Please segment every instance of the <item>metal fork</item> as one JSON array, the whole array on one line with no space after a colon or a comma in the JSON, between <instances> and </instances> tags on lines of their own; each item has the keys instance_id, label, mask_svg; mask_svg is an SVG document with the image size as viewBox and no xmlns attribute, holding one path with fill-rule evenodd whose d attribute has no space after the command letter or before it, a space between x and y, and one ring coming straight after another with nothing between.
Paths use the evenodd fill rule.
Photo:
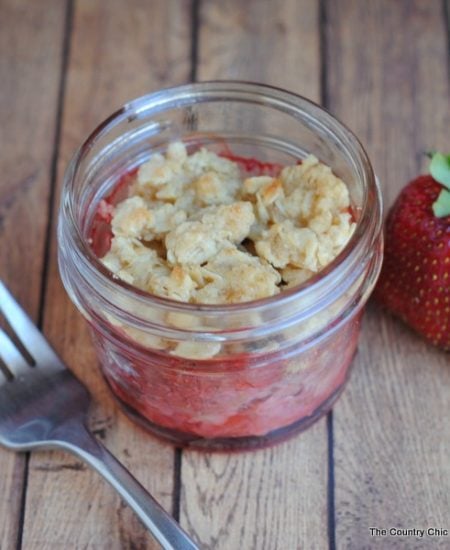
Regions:
<instances>
[{"instance_id":1,"label":"metal fork","mask_svg":"<svg viewBox=\"0 0 450 550\"><path fill-rule=\"evenodd\" d=\"M65 366L26 314L0 280L0 310L18 339L33 360L33 365L0 327L0 357L6 369L0 369L0 444L14 451L27 451L40 448L51 449L59 448L71 452L91 466L109 482L136 513L164 549L186 550L199 549L177 523L138 482L129 472L86 428L86 419L90 396L87 390Z\"/></svg>"}]
</instances>

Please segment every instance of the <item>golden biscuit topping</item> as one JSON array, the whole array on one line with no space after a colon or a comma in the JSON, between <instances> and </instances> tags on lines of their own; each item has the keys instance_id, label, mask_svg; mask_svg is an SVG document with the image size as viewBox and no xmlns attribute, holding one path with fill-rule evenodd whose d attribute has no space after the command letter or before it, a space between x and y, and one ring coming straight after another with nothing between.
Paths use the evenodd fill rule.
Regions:
<instances>
[{"instance_id":1,"label":"golden biscuit topping","mask_svg":"<svg viewBox=\"0 0 450 550\"><path fill-rule=\"evenodd\" d=\"M113 236L110 250L101 261L118 277L147 292L185 302L213 304L237 303L267 297L304 282L322 269L336 257L346 244L354 231L355 225L349 212L350 200L347 185L332 173L331 169L311 155L300 164L284 168L277 177L264 176L242 177L238 164L205 149L189 155L181 142L170 144L165 155L156 153L140 167L127 198L114 207L111 224Z\"/></svg>"}]
</instances>

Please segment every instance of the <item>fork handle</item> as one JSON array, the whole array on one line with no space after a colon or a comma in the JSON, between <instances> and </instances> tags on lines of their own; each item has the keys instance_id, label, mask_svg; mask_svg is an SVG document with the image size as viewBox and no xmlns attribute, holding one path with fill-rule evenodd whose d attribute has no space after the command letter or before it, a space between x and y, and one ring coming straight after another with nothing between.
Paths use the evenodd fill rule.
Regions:
<instances>
[{"instance_id":1,"label":"fork handle","mask_svg":"<svg viewBox=\"0 0 450 550\"><path fill-rule=\"evenodd\" d=\"M118 460L92 435L83 424L83 429L77 424L76 429L68 431L64 429L64 435L58 446L62 447L76 455L92 467L107 481L114 487L124 500L135 512L165 550L201 550L176 522Z\"/></svg>"}]
</instances>

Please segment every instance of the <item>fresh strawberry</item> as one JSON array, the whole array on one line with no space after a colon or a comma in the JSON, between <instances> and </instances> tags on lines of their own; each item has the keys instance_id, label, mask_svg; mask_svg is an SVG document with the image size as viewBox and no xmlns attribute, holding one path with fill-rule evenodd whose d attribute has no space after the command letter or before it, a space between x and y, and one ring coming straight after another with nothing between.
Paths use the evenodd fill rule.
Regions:
<instances>
[{"instance_id":1,"label":"fresh strawberry","mask_svg":"<svg viewBox=\"0 0 450 550\"><path fill-rule=\"evenodd\" d=\"M432 157L430 168L431 175L423 175L408 184L402 191L388 214L385 237L385 255L381 275L375 291L376 299L432 343L446 350L450 350L450 157L436 152Z\"/></svg>"}]
</instances>

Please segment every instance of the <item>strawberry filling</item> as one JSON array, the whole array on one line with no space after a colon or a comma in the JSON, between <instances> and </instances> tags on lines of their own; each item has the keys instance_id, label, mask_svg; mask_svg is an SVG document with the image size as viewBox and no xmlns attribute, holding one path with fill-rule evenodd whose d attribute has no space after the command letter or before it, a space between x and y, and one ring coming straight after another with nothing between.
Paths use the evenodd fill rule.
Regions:
<instances>
[{"instance_id":1,"label":"strawberry filling","mask_svg":"<svg viewBox=\"0 0 450 550\"><path fill-rule=\"evenodd\" d=\"M195 437L210 438L261 436L312 416L330 396L344 384L356 347L359 330L359 317L350 321L346 325L316 348L287 360L274 355L273 360L268 366L258 367L251 355L245 354L230 359L184 360L148 350L145 359L137 359L133 351L134 344L123 334L119 336L120 346L113 358L102 345L102 337L95 337L102 361L104 375L118 398L147 420L163 427Z\"/></svg>"}]
</instances>

